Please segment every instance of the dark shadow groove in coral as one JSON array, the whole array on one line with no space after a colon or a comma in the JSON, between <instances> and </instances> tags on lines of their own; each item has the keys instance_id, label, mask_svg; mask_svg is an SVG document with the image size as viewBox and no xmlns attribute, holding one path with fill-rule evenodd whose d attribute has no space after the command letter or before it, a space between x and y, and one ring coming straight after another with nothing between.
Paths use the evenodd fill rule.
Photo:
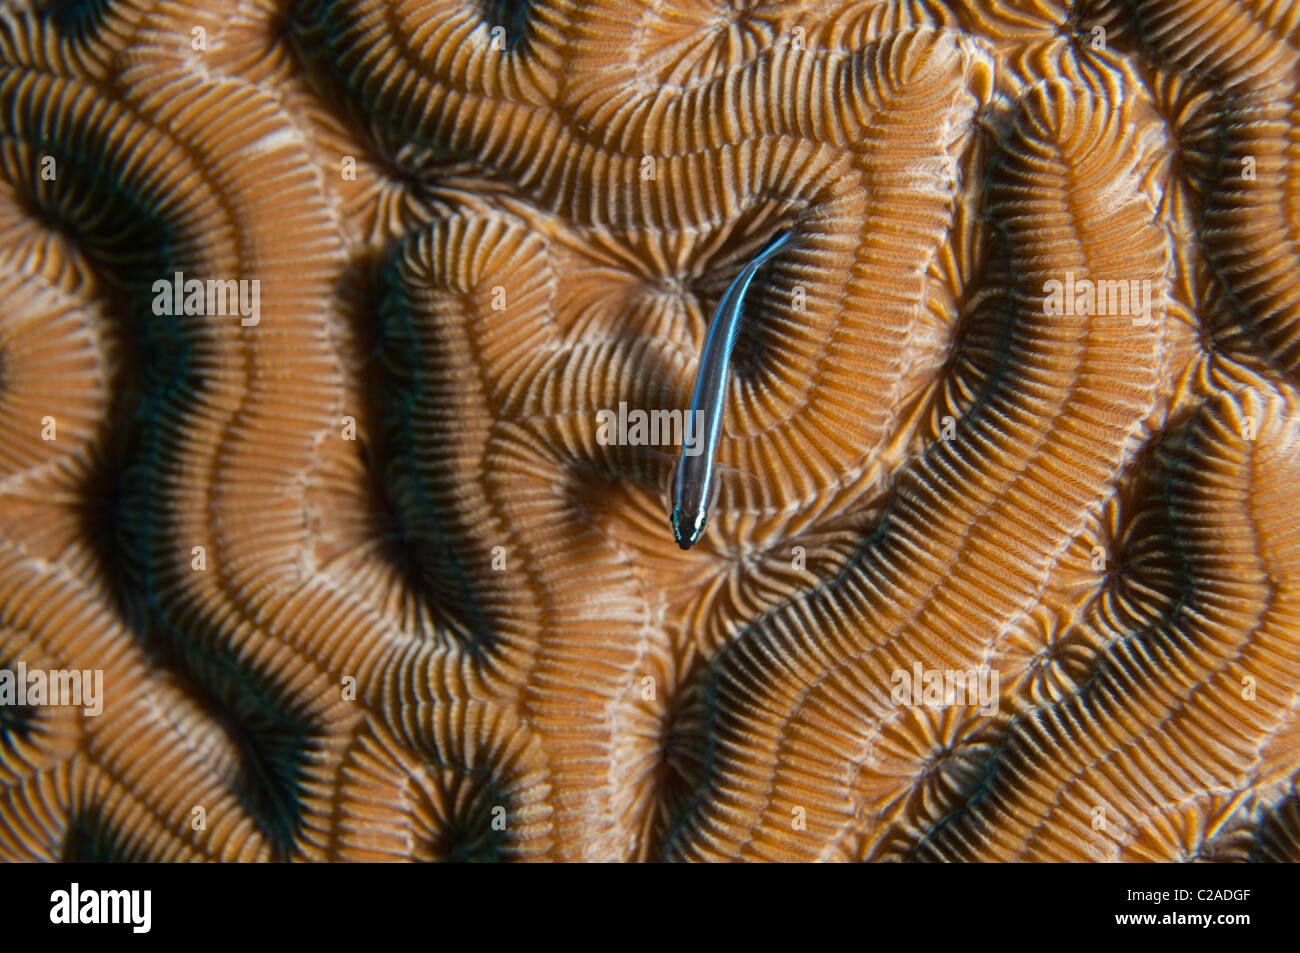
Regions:
<instances>
[{"instance_id":1,"label":"dark shadow groove in coral","mask_svg":"<svg viewBox=\"0 0 1300 953\"><path fill-rule=\"evenodd\" d=\"M121 839L114 827L103 819L99 808L92 806L77 813L68 820L59 861L65 863L117 863L148 862L153 859L147 853L141 854L129 848Z\"/></svg>"},{"instance_id":2,"label":"dark shadow groove in coral","mask_svg":"<svg viewBox=\"0 0 1300 953\"><path fill-rule=\"evenodd\" d=\"M376 426L375 468L381 474L388 505L396 519L399 551L414 590L445 620L458 645L478 662L486 661L500 641L498 625L486 604L481 588L484 568L492 561L459 515L442 502L456 497L456 473L442 467L444 456L437 445L442 435L422 433L414 420L425 401L438 401L439 395L432 383L458 369L438 363L435 348L426 347L419 335L440 333L437 329L422 327L417 331L402 288L399 244L384 274L378 348L380 381L376 391L380 426Z\"/></svg>"},{"instance_id":3,"label":"dark shadow groove in coral","mask_svg":"<svg viewBox=\"0 0 1300 953\"><path fill-rule=\"evenodd\" d=\"M180 564L187 571L192 541L171 538L179 518L166 491L172 448L186 441L186 409L200 405L205 385L193 336L209 318L153 314L154 281L201 270L201 263L179 259L174 251L186 238L177 225L158 214L149 196L134 193L122 185L111 149L92 161L94 143L39 142L39 146L63 157L57 180L36 193L21 193L23 201L77 240L109 289L108 304L120 362L112 381L113 403L94 458L84 491L83 530L118 615L154 664L169 671L234 741L241 758L238 777L229 779L238 798L254 817L279 858L287 858L300 831L302 780L310 753L311 727L279 705L262 675L242 669L226 646L227 633L203 620L182 620L193 607L174 604L172 577ZM73 853L106 856L112 840L97 822L83 828ZM93 228L86 228L77 216L84 209L94 209Z\"/></svg>"}]
</instances>

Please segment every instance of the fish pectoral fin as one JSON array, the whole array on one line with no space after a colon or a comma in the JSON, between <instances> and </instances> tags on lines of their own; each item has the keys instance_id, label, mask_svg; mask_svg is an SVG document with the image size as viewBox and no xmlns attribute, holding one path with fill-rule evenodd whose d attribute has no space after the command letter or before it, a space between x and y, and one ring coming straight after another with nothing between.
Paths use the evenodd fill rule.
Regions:
<instances>
[{"instance_id":1,"label":"fish pectoral fin","mask_svg":"<svg viewBox=\"0 0 1300 953\"><path fill-rule=\"evenodd\" d=\"M625 448L634 455L649 459L676 464L680 458L680 454L670 453L653 446L645 445L630 445Z\"/></svg>"},{"instance_id":2,"label":"fish pectoral fin","mask_svg":"<svg viewBox=\"0 0 1300 953\"><path fill-rule=\"evenodd\" d=\"M710 494L709 515L711 520L714 511L720 504L720 500L726 495L725 510L734 510L743 504L735 498L742 487L760 491L765 484L760 478L747 471L723 465L716 465L712 477L713 483Z\"/></svg>"},{"instance_id":3,"label":"fish pectoral fin","mask_svg":"<svg viewBox=\"0 0 1300 953\"><path fill-rule=\"evenodd\" d=\"M677 474L680 460L674 460L671 466L665 485L665 501L666 511L670 517L676 502L674 490L676 485Z\"/></svg>"},{"instance_id":4,"label":"fish pectoral fin","mask_svg":"<svg viewBox=\"0 0 1300 953\"><path fill-rule=\"evenodd\" d=\"M674 471L680 460L679 456L648 446L632 446L624 445L617 448L616 466L620 466L624 473L635 475L639 479L648 479L656 483L662 481L662 474L670 470Z\"/></svg>"},{"instance_id":5,"label":"fish pectoral fin","mask_svg":"<svg viewBox=\"0 0 1300 953\"><path fill-rule=\"evenodd\" d=\"M726 477L730 485L736 485L736 481L741 480L748 482L752 487L762 487L765 483L760 477L745 470L720 464L716 464L714 469L718 477Z\"/></svg>"}]
</instances>

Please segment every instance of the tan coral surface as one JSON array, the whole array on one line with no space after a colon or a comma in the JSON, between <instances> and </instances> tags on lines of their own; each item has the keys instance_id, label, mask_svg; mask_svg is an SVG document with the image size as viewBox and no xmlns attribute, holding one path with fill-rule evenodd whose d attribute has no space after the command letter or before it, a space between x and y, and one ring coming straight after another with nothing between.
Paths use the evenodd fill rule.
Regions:
<instances>
[{"instance_id":1,"label":"tan coral surface","mask_svg":"<svg viewBox=\"0 0 1300 953\"><path fill-rule=\"evenodd\" d=\"M0 706L0 856L10 859L276 859L1297 860L1300 839L1300 6L1235 0L862 0L850 3L585 0L17 0L0 13L0 668L102 673L103 714L49 702ZM728 386L721 500L701 545L679 551L663 510L670 455L605 441L598 412L687 408L711 310L742 266L784 226L799 237L755 282ZM175 281L257 282L259 310L171 307Z\"/></svg>"}]
</instances>

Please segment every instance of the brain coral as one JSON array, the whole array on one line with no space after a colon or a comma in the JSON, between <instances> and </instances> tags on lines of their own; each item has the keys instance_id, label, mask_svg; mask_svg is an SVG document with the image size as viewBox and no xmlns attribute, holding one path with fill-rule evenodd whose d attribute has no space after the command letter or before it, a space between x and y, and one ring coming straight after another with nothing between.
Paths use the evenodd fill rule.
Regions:
<instances>
[{"instance_id":1,"label":"brain coral","mask_svg":"<svg viewBox=\"0 0 1300 953\"><path fill-rule=\"evenodd\" d=\"M0 856L10 859L301 859L1296 860L1300 848L1300 6L1240 0L867 0L840 2L550 0L16 0L0 14L0 668L102 675L101 704L0 695ZM758 273L727 386L720 503L699 546L678 550L663 510L670 456L601 433L598 413L687 408L712 311L732 280L772 235L790 226L798 240Z\"/></svg>"}]
</instances>

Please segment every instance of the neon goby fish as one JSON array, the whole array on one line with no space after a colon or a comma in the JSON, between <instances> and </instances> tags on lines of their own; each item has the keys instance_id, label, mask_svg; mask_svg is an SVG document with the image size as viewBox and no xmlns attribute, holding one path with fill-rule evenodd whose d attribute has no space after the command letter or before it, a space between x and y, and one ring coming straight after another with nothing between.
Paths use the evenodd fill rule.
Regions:
<instances>
[{"instance_id":1,"label":"neon goby fish","mask_svg":"<svg viewBox=\"0 0 1300 953\"><path fill-rule=\"evenodd\" d=\"M718 479L715 458L722 431L730 363L742 319L746 294L758 270L792 241L795 231L787 228L777 233L741 271L723 295L713 315L701 355L688 418L688 427L701 420L703 434L692 435L701 442L694 453L688 453L689 435L679 461L669 479L670 520L675 539L682 550L690 549L702 536L718 492Z\"/></svg>"}]
</instances>

